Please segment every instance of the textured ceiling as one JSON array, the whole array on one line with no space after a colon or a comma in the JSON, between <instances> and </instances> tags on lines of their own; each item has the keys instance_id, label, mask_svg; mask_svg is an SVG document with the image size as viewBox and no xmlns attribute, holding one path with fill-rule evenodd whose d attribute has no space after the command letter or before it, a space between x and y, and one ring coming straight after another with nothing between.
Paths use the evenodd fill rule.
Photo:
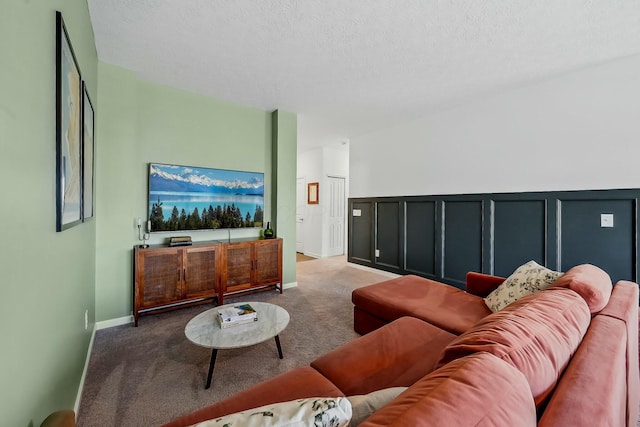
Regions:
<instances>
[{"instance_id":1,"label":"textured ceiling","mask_svg":"<svg viewBox=\"0 0 640 427\"><path fill-rule=\"evenodd\" d=\"M298 113L299 151L322 144L334 143L502 91L539 81L557 74L640 53L640 1L636 0L385 0L88 0L99 60L132 70L142 79L269 111L279 109Z\"/></svg>"}]
</instances>

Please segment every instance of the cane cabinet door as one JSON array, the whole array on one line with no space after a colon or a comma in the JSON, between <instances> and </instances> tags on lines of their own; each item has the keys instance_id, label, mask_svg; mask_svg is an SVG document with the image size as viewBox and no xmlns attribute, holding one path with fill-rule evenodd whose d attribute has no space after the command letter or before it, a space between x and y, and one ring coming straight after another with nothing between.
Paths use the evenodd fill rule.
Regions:
<instances>
[{"instance_id":1,"label":"cane cabinet door","mask_svg":"<svg viewBox=\"0 0 640 427\"><path fill-rule=\"evenodd\" d=\"M262 286L276 283L281 284L282 278L282 239L274 239L270 240L256 241L255 246L255 286Z\"/></svg>"},{"instance_id":2,"label":"cane cabinet door","mask_svg":"<svg viewBox=\"0 0 640 427\"><path fill-rule=\"evenodd\" d=\"M180 250L172 249L153 251L137 251L137 257L136 268L138 283L136 299L141 309L149 308L174 302L179 300L181 296L181 273L182 255Z\"/></svg>"},{"instance_id":3,"label":"cane cabinet door","mask_svg":"<svg viewBox=\"0 0 640 427\"><path fill-rule=\"evenodd\" d=\"M222 274L221 293L225 294L251 288L253 281L253 271L254 251L255 247L254 242L245 242L243 243L234 243L225 245L224 249Z\"/></svg>"},{"instance_id":4,"label":"cane cabinet door","mask_svg":"<svg viewBox=\"0 0 640 427\"><path fill-rule=\"evenodd\" d=\"M183 249L183 280L182 297L188 299L202 297L211 297L216 295L218 271L217 258L218 246L209 246L207 247L192 247Z\"/></svg>"}]
</instances>

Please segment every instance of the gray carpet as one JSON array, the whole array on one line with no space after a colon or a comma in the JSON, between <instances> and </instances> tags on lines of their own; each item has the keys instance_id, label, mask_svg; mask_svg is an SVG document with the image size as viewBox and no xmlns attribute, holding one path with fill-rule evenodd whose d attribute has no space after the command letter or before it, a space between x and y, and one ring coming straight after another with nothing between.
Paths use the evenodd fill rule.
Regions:
<instances>
[{"instance_id":1,"label":"gray carpet","mask_svg":"<svg viewBox=\"0 0 640 427\"><path fill-rule=\"evenodd\" d=\"M358 336L353 330L351 292L355 288L387 279L385 275L348 266L343 256L297 263L298 287L285 290L283 294L271 291L226 300L224 302L256 301L270 302L284 307L291 316L290 324L280 335L284 359L278 359L275 341L271 340L249 348L219 351L214 373L213 383L209 391L204 388L211 350L193 345L184 337L184 327L192 317L212 307L203 305L140 318L139 327L123 326L97 331L78 413L78 426L156 426L229 396L252 385L298 366L306 365L320 355Z\"/></svg>"}]
</instances>

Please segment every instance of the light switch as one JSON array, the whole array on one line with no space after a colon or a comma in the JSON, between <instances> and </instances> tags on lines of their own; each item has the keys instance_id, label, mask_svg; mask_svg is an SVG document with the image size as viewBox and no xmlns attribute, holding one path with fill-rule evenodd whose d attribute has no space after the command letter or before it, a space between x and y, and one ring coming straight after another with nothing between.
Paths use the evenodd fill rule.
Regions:
<instances>
[{"instance_id":1,"label":"light switch","mask_svg":"<svg viewBox=\"0 0 640 427\"><path fill-rule=\"evenodd\" d=\"M360 217L361 215L361 210L359 209L353 209L353 216L356 217Z\"/></svg>"},{"instance_id":2,"label":"light switch","mask_svg":"<svg viewBox=\"0 0 640 427\"><path fill-rule=\"evenodd\" d=\"M377 248L375 251L375 257L379 257L380 256L380 252Z\"/></svg>"},{"instance_id":3,"label":"light switch","mask_svg":"<svg viewBox=\"0 0 640 427\"><path fill-rule=\"evenodd\" d=\"M601 223L601 227L604 228L613 228L614 226L614 215L612 214L601 214L600 217Z\"/></svg>"}]
</instances>

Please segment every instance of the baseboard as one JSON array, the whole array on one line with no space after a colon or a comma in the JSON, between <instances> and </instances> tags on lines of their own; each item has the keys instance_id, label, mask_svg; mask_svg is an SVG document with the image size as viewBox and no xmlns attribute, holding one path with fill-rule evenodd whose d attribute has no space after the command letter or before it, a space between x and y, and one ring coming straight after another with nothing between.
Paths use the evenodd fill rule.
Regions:
<instances>
[{"instance_id":1,"label":"baseboard","mask_svg":"<svg viewBox=\"0 0 640 427\"><path fill-rule=\"evenodd\" d=\"M283 290L292 288L297 287L297 281L295 282L291 282L283 285Z\"/></svg>"},{"instance_id":2,"label":"baseboard","mask_svg":"<svg viewBox=\"0 0 640 427\"><path fill-rule=\"evenodd\" d=\"M79 385L75 403L74 406L74 410L76 418L77 419L81 398L88 368L93 347L96 330L95 324L91 334L90 341L88 347L84 366Z\"/></svg>"},{"instance_id":3,"label":"baseboard","mask_svg":"<svg viewBox=\"0 0 640 427\"><path fill-rule=\"evenodd\" d=\"M134 319L132 315L128 315L130 316L126 316L118 318L106 320L104 321L96 322L96 330L100 330L109 328L133 323Z\"/></svg>"},{"instance_id":4,"label":"baseboard","mask_svg":"<svg viewBox=\"0 0 640 427\"><path fill-rule=\"evenodd\" d=\"M356 268L375 273L386 276L392 278L396 278L402 276L397 274L369 267L358 264L347 262L347 265Z\"/></svg>"}]
</instances>

